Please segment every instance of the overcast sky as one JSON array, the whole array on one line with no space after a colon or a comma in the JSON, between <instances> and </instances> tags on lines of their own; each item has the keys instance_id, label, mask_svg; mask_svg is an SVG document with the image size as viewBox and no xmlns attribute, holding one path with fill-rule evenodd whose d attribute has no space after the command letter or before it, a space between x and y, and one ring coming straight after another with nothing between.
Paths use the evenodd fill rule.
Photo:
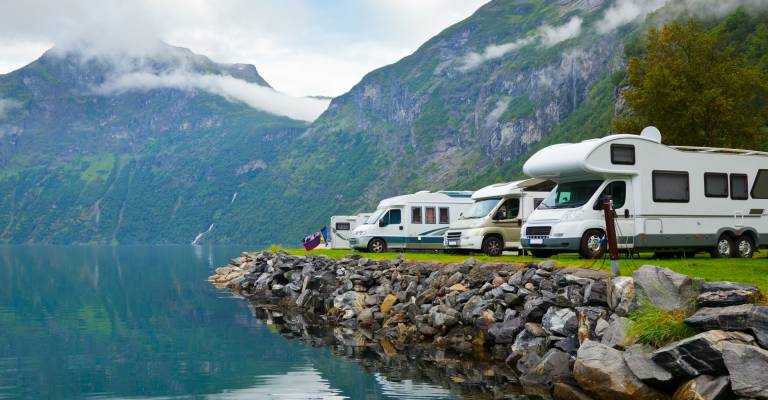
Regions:
<instances>
[{"instance_id":1,"label":"overcast sky","mask_svg":"<svg viewBox=\"0 0 768 400\"><path fill-rule=\"evenodd\" d=\"M220 62L242 62L254 64L267 81L278 90L293 95L324 95L335 96L345 92L371 70L392 63L416 50L418 46L448 26L469 16L487 0L166 0L26 0L22 1L0 0L0 74L7 73L32 61L53 45L64 46L83 39L94 41L105 47L118 47L139 50L143 44L158 38L171 44L186 47Z\"/></svg>"}]
</instances>

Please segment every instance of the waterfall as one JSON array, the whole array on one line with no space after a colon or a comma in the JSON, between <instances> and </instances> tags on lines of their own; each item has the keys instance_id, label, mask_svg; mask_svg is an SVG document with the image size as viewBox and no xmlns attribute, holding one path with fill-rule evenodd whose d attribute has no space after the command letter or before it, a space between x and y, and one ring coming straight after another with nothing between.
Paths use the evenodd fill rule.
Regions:
<instances>
[{"instance_id":1,"label":"waterfall","mask_svg":"<svg viewBox=\"0 0 768 400\"><path fill-rule=\"evenodd\" d=\"M213 229L214 225L212 222L206 231L197 234L197 235L193 241L192 241L191 245L198 245L200 240L208 233Z\"/></svg>"},{"instance_id":2,"label":"waterfall","mask_svg":"<svg viewBox=\"0 0 768 400\"><path fill-rule=\"evenodd\" d=\"M239 192L234 192L234 193L231 199L230 204L234 203L235 199L236 200L238 193Z\"/></svg>"}]
</instances>

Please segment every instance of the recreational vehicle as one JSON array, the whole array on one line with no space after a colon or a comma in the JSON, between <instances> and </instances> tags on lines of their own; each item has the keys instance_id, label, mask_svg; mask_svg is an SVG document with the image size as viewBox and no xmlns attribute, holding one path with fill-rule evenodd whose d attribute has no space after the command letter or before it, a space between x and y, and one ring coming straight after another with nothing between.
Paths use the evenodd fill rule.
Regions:
<instances>
[{"instance_id":1,"label":"recreational vehicle","mask_svg":"<svg viewBox=\"0 0 768 400\"><path fill-rule=\"evenodd\" d=\"M349 238L353 230L364 222L372 214L368 213L361 213L356 215L338 216L332 216L330 220L330 230L329 234L330 238L330 247L334 249L350 249Z\"/></svg>"},{"instance_id":2,"label":"recreational vehicle","mask_svg":"<svg viewBox=\"0 0 768 400\"><path fill-rule=\"evenodd\" d=\"M436 192L422 191L413 194L398 196L382 200L373 214L367 219L365 223L354 230L349 241L352 248L374 252L383 252L389 249L443 249L443 234L450 224L455 222L459 215L467 210L472 203L470 191L442 191Z\"/></svg>"},{"instance_id":3,"label":"recreational vehicle","mask_svg":"<svg viewBox=\"0 0 768 400\"><path fill-rule=\"evenodd\" d=\"M554 185L552 181L540 179L528 179L526 180L495 184L483 188L475 192L471 197L474 202L471 207L460 216L456 222L451 224L445 234L444 245L448 250L481 251L490 256L498 256L506 249L520 249L520 234L522 225L530 214L547 195Z\"/></svg>"},{"instance_id":4,"label":"recreational vehicle","mask_svg":"<svg viewBox=\"0 0 768 400\"><path fill-rule=\"evenodd\" d=\"M585 257L594 257L603 250L605 225L601 202L609 196L616 214L615 223L619 247L632 251L647 249L664 253L683 251L708 251L715 257L751 257L768 236L768 153L745 150L676 146L666 146L661 143L661 134L655 127L646 127L640 135L614 135L573 144L569 143L553 145L540 150L525 163L523 170L530 177L554 180L558 185L529 217L523 228L522 246L537 255L546 256L560 252L578 251Z\"/></svg>"}]
</instances>

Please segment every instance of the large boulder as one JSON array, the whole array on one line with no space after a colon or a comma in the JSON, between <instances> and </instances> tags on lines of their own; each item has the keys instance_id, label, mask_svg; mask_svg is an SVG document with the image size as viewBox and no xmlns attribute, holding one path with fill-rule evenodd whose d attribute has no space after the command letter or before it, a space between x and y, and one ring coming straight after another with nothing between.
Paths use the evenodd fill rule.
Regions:
<instances>
[{"instance_id":1,"label":"large boulder","mask_svg":"<svg viewBox=\"0 0 768 400\"><path fill-rule=\"evenodd\" d=\"M521 318L518 317L498 323L494 323L488 330L488 336L492 339L494 344L509 344L514 342L518 334L523 328L525 322Z\"/></svg>"},{"instance_id":2,"label":"large boulder","mask_svg":"<svg viewBox=\"0 0 768 400\"><path fill-rule=\"evenodd\" d=\"M768 399L768 351L762 349L755 346L746 345L735 343L725 343L723 347L723 356L727 370L730 375L731 384L731 388L735 394L746 397L762 399Z\"/></svg>"},{"instance_id":3,"label":"large boulder","mask_svg":"<svg viewBox=\"0 0 768 400\"><path fill-rule=\"evenodd\" d=\"M620 316L626 316L633 310L634 290L634 285L632 277L620 277L611 278L608 283L608 304L610 309Z\"/></svg>"},{"instance_id":4,"label":"large boulder","mask_svg":"<svg viewBox=\"0 0 768 400\"><path fill-rule=\"evenodd\" d=\"M574 377L582 388L598 399L604 400L643 399L653 400L666 398L667 397L644 383L634 375L625 362L621 351L619 351L591 340L586 340L578 351L573 370Z\"/></svg>"},{"instance_id":5,"label":"large boulder","mask_svg":"<svg viewBox=\"0 0 768 400\"><path fill-rule=\"evenodd\" d=\"M701 293L698 298L698 303L700 307L722 307L750 303L754 303L759 295L759 289L754 285L743 284L725 281L720 282L706 282L701 285Z\"/></svg>"},{"instance_id":6,"label":"large boulder","mask_svg":"<svg viewBox=\"0 0 768 400\"><path fill-rule=\"evenodd\" d=\"M728 376L715 377L708 375L701 375L682 384L674 393L673 400L725 400L732 397L729 385L729 380Z\"/></svg>"},{"instance_id":7,"label":"large boulder","mask_svg":"<svg viewBox=\"0 0 768 400\"><path fill-rule=\"evenodd\" d=\"M615 317L609 324L608 328L604 331L601 339L601 343L613 348L622 349L634 343L636 339L626 334L631 321L627 318L623 317Z\"/></svg>"},{"instance_id":8,"label":"large boulder","mask_svg":"<svg viewBox=\"0 0 768 400\"><path fill-rule=\"evenodd\" d=\"M725 366L722 353L723 345L728 342L744 344L754 344L754 337L741 332L730 332L719 330L711 330L670 344L653 352L652 360L677 377L695 377L702 374L719 375L725 372Z\"/></svg>"},{"instance_id":9,"label":"large boulder","mask_svg":"<svg viewBox=\"0 0 768 400\"><path fill-rule=\"evenodd\" d=\"M533 368L530 369L520 377L520 383L526 386L534 386L545 387L549 390L554 383L560 382L575 383L569 368L569 355L557 349L550 349Z\"/></svg>"},{"instance_id":10,"label":"large boulder","mask_svg":"<svg viewBox=\"0 0 768 400\"><path fill-rule=\"evenodd\" d=\"M691 311L695 306L699 291L698 284L688 276L674 272L668 269L650 265L644 265L633 273L633 280L635 295L635 303L641 305L646 302L652 304L665 311Z\"/></svg>"},{"instance_id":11,"label":"large boulder","mask_svg":"<svg viewBox=\"0 0 768 400\"><path fill-rule=\"evenodd\" d=\"M659 386L664 385L673 380L672 374L665 369L655 363L651 359L651 354L654 349L650 346L641 344L637 344L627 348L624 352L623 356L626 363L630 370L642 381L649 384Z\"/></svg>"},{"instance_id":12,"label":"large boulder","mask_svg":"<svg viewBox=\"0 0 768 400\"><path fill-rule=\"evenodd\" d=\"M720 329L725 330L744 330L748 329L750 317L752 313L754 306L750 304L739 305L724 307L707 307L697 310L697 312L685 320L686 325L702 330Z\"/></svg>"}]
</instances>

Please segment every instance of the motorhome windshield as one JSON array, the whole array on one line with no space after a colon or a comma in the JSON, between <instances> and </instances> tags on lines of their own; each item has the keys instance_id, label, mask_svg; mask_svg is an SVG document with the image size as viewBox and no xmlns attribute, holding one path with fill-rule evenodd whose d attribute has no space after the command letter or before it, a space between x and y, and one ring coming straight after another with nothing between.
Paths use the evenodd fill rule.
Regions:
<instances>
[{"instance_id":1,"label":"motorhome windshield","mask_svg":"<svg viewBox=\"0 0 768 400\"><path fill-rule=\"evenodd\" d=\"M386 211L386 209L378 209L370 216L368 218L364 223L365 224L375 224L381 217Z\"/></svg>"},{"instance_id":2,"label":"motorhome windshield","mask_svg":"<svg viewBox=\"0 0 768 400\"><path fill-rule=\"evenodd\" d=\"M588 180L582 181L570 182L559 184L539 206L540 209L555 208L574 208L582 206L588 201L603 182L602 180Z\"/></svg>"},{"instance_id":3,"label":"motorhome windshield","mask_svg":"<svg viewBox=\"0 0 768 400\"><path fill-rule=\"evenodd\" d=\"M500 198L492 198L490 199L486 199L475 201L469 209L463 213L462 219L468 219L481 218L487 216L499 202Z\"/></svg>"}]
</instances>

